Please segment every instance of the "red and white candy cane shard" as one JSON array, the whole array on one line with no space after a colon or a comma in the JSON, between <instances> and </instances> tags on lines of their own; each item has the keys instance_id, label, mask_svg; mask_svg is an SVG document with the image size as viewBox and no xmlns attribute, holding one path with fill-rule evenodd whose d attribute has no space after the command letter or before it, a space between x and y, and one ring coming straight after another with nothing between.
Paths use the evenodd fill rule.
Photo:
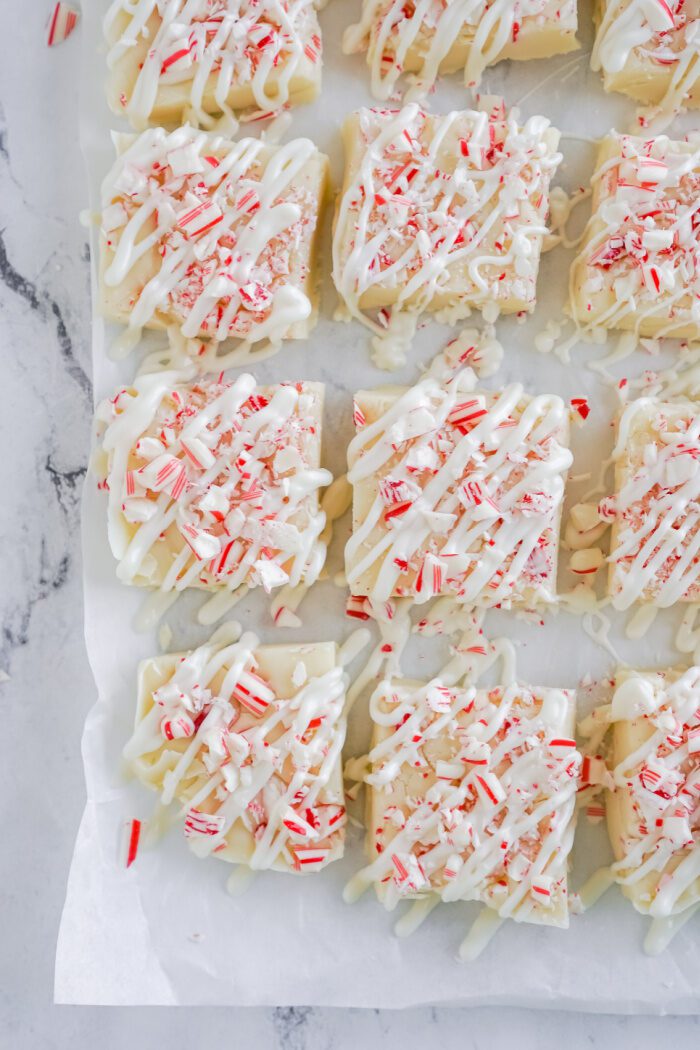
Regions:
<instances>
[{"instance_id":1,"label":"red and white candy cane shard","mask_svg":"<svg viewBox=\"0 0 700 1050\"><path fill-rule=\"evenodd\" d=\"M77 9L70 5L59 1L54 7L49 23L47 35L47 46L54 46L63 42L71 35L77 24L79 13Z\"/></svg>"},{"instance_id":2,"label":"red and white candy cane shard","mask_svg":"<svg viewBox=\"0 0 700 1050\"><path fill-rule=\"evenodd\" d=\"M161 732L166 740L186 739L192 737L195 731L195 726L191 717L185 713L183 713L174 718L167 717L162 720L161 727Z\"/></svg>"},{"instance_id":3,"label":"red and white candy cane shard","mask_svg":"<svg viewBox=\"0 0 700 1050\"><path fill-rule=\"evenodd\" d=\"M244 671L233 689L233 697L253 714L259 717L263 716L271 702L276 698L274 692L266 681L257 674L251 671Z\"/></svg>"},{"instance_id":4,"label":"red and white candy cane shard","mask_svg":"<svg viewBox=\"0 0 700 1050\"><path fill-rule=\"evenodd\" d=\"M137 857L139 848L142 828L142 822L134 818L127 822L124 827L124 865L127 869L133 864Z\"/></svg>"},{"instance_id":5,"label":"red and white candy cane shard","mask_svg":"<svg viewBox=\"0 0 700 1050\"><path fill-rule=\"evenodd\" d=\"M366 621L372 618L371 604L368 598L361 596L350 595L346 604L346 615L349 617Z\"/></svg>"},{"instance_id":6,"label":"red and white candy cane shard","mask_svg":"<svg viewBox=\"0 0 700 1050\"><path fill-rule=\"evenodd\" d=\"M292 851L296 870L302 873L309 873L317 871L324 867L328 861L330 854L330 848L310 847L295 846Z\"/></svg>"},{"instance_id":7,"label":"red and white candy cane shard","mask_svg":"<svg viewBox=\"0 0 700 1050\"><path fill-rule=\"evenodd\" d=\"M224 815L218 813L210 814L204 813L194 808L189 810L186 816L184 831L185 837L190 838L200 836L210 837L219 835L224 826L225 820Z\"/></svg>"}]
</instances>

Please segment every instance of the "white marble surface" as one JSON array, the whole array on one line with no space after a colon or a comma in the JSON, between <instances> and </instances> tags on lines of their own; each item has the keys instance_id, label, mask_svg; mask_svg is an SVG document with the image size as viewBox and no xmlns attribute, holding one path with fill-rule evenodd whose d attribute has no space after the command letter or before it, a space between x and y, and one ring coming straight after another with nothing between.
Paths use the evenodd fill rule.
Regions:
<instances>
[{"instance_id":1,"label":"white marble surface","mask_svg":"<svg viewBox=\"0 0 700 1050\"><path fill-rule=\"evenodd\" d=\"M215 1045L349 1050L360 1045L478 1047L615 1046L621 1050L656 1046L662 1038L683 1048L700 1045L699 1018L618 1018L509 1010L417 1010L398 1013L308 1009L192 1010L55 1008L51 1004L54 945L73 839L84 800L79 733L94 691L83 648L77 503L85 467L90 410L87 247L77 216L84 203L83 177L76 133L78 37L50 52L42 45L50 0L0 0L4 28L0 85L0 318L5 460L9 497L0 501L2 561L0 669L10 677L0 684L0 700L5 719L2 748L4 850L0 850L1 919L0 962L0 1045L21 1049L93 1046L98 1037L101 1049L155 1046L166 1040L169 1048Z\"/></svg>"}]
</instances>

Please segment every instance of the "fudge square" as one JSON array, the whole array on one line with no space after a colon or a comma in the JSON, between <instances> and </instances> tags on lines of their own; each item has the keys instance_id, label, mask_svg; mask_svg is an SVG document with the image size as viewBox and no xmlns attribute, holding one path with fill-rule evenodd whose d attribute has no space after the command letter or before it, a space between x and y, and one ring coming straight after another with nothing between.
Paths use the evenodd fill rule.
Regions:
<instances>
[{"instance_id":1,"label":"fudge square","mask_svg":"<svg viewBox=\"0 0 700 1050\"><path fill-rule=\"evenodd\" d=\"M337 204L334 229L333 272L335 286L350 315L361 320L361 310L391 307L416 311L458 306L466 316L469 307L495 306L503 313L533 310L542 241L546 231L550 181L560 161L558 132L543 117L532 117L521 127L499 100L490 111L466 111L431 116L412 103L400 110L362 109L346 119L343 129L346 157L344 184Z\"/></svg>"},{"instance_id":2,"label":"fudge square","mask_svg":"<svg viewBox=\"0 0 700 1050\"><path fill-rule=\"evenodd\" d=\"M427 683L388 681L379 686L370 704L374 722L369 775L370 794L367 845L370 863L361 876L365 885L372 884L388 908L400 900L437 892L445 901L480 900L504 917L559 926L568 926L567 861L573 840L575 804L581 760L574 741L575 693L567 690L511 685L490 690L444 686L439 678Z\"/></svg>"},{"instance_id":3,"label":"fudge square","mask_svg":"<svg viewBox=\"0 0 700 1050\"><path fill-rule=\"evenodd\" d=\"M136 329L175 326L186 338L235 339L253 342L307 337L317 317L315 254L319 217L325 191L328 161L308 139L297 139L275 148L246 137L234 143L186 126L169 133L157 127L136 136L119 136L117 161L103 183L100 246L100 299L105 317Z\"/></svg>"},{"instance_id":4,"label":"fudge square","mask_svg":"<svg viewBox=\"0 0 700 1050\"><path fill-rule=\"evenodd\" d=\"M612 521L610 552L609 593L616 609L628 609L636 600L667 608L677 602L700 602L700 406L696 403L664 403L648 397L626 405L618 420L615 458L615 491L609 508Z\"/></svg>"},{"instance_id":5,"label":"fudge square","mask_svg":"<svg viewBox=\"0 0 700 1050\"><path fill-rule=\"evenodd\" d=\"M407 2L401 5L385 0L363 0L361 21L347 29L343 38L343 49L347 54L366 50L374 97L384 100L393 97L402 74L413 74L414 92L426 93L432 87L438 74L463 70L465 86L477 86L485 68L503 59L535 59L576 50L577 8L575 0L525 0L518 4L481 0L468 4L457 4L444 0L432 0L428 3Z\"/></svg>"},{"instance_id":6,"label":"fudge square","mask_svg":"<svg viewBox=\"0 0 700 1050\"><path fill-rule=\"evenodd\" d=\"M108 493L108 528L110 545L118 563L117 573L122 582L172 591L189 587L234 590L242 585L263 586L266 592L285 584L314 583L325 560L325 545L320 539L326 516L319 508L319 487L329 484L333 475L320 467L323 386L314 382L258 387L251 375L243 374L234 381L215 380L190 383L178 379L178 372L143 375L98 408L97 470Z\"/></svg>"},{"instance_id":7,"label":"fudge square","mask_svg":"<svg viewBox=\"0 0 700 1050\"><path fill-rule=\"evenodd\" d=\"M673 141L665 136L646 139L612 133L601 142L593 185L592 216L580 251L571 270L571 314L580 326L632 330L643 336L669 336L694 339L700 335L700 256L698 245L697 195L700 189L700 141Z\"/></svg>"},{"instance_id":8,"label":"fudge square","mask_svg":"<svg viewBox=\"0 0 700 1050\"><path fill-rule=\"evenodd\" d=\"M614 780L616 789L607 795L607 819L610 839L616 859L612 869L625 894L639 911L661 919L681 913L700 902L700 667L640 672L627 669L618 671L612 704Z\"/></svg>"},{"instance_id":9,"label":"fudge square","mask_svg":"<svg viewBox=\"0 0 700 1050\"><path fill-rule=\"evenodd\" d=\"M264 0L179 0L165 4L155 0L114 0L105 18L105 35L109 46L107 96L113 112L125 116L140 130L148 124L182 124L190 110L202 127L213 124L211 115L258 108L263 113L317 97L321 81L321 41L316 8L311 0L297 0L293 3Z\"/></svg>"},{"instance_id":10,"label":"fudge square","mask_svg":"<svg viewBox=\"0 0 700 1050\"><path fill-rule=\"evenodd\" d=\"M554 396L529 397L517 383L499 393L460 391L455 383L444 387L429 377L412 389L381 388L356 394L355 417L357 432L348 449L348 478L353 487L353 533L346 547L346 574L351 593L384 602L391 596L411 596L418 604L438 595L452 595L461 603L491 606L534 605L555 600L559 535L565 476L572 460L568 446L568 415L562 400Z\"/></svg>"},{"instance_id":11,"label":"fudge square","mask_svg":"<svg viewBox=\"0 0 700 1050\"><path fill-rule=\"evenodd\" d=\"M335 643L259 645L257 638L230 623L220 628L208 643L191 652L162 655L143 661L139 667L137 708L134 733L123 752L130 770L145 784L158 791L163 804L179 802L188 844L199 856L210 855L257 869L273 868L300 873L314 872L343 855L345 815L341 757L346 728L344 711L346 680Z\"/></svg>"},{"instance_id":12,"label":"fudge square","mask_svg":"<svg viewBox=\"0 0 700 1050\"><path fill-rule=\"evenodd\" d=\"M686 105L697 106L700 101L698 89L697 38L698 26L697 7L682 0L597 0L595 11L597 34L591 62L593 69L602 70L605 90L622 92L646 104L661 104L664 109L677 110Z\"/></svg>"}]
</instances>

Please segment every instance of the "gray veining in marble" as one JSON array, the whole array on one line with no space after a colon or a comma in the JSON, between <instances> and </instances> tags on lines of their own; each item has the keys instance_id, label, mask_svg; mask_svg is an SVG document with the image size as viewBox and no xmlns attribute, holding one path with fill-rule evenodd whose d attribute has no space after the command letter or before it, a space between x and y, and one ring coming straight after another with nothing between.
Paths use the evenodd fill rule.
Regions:
<instances>
[{"instance_id":1,"label":"gray veining in marble","mask_svg":"<svg viewBox=\"0 0 700 1050\"><path fill-rule=\"evenodd\" d=\"M0 863L0 1046L21 1050L94 1046L98 1037L101 1050L165 1046L171 1049L217 1046L322 1050L354 1050L358 1046L533 1048L561 1045L627 1049L655 1046L661 1038L682 1048L700 1045L698 1018L653 1019L529 1013L515 1010L418 1010L399 1013L307 1009L195 1010L55 1008L51 1004L54 945L72 845L84 801L79 732L94 691L83 645L80 574L79 505L90 423L89 336L89 281L86 239L77 217L84 203L82 170L76 131L78 38L49 52L43 43L49 0L0 0L4 28L0 81L0 304L3 471L6 496L0 501L2 636L0 643L0 701L4 718L0 777L3 782Z\"/></svg>"}]
</instances>

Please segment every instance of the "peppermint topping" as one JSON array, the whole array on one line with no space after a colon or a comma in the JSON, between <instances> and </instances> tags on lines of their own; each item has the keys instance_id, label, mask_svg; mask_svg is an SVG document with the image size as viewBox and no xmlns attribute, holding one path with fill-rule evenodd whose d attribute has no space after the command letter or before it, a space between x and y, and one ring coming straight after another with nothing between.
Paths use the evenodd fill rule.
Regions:
<instances>
[{"instance_id":1,"label":"peppermint topping","mask_svg":"<svg viewBox=\"0 0 700 1050\"><path fill-rule=\"evenodd\" d=\"M130 82L121 104L135 127L144 127L155 110L157 115L180 96L183 110L186 98L202 127L211 125L210 113L230 113L230 107L241 108L237 100L247 95L263 111L276 111L287 105L298 91L319 78L314 69L321 61L321 41L315 5L309 0L114 0L105 18L105 33L110 46L107 62L116 75L123 69Z\"/></svg>"},{"instance_id":2,"label":"peppermint topping","mask_svg":"<svg viewBox=\"0 0 700 1050\"><path fill-rule=\"evenodd\" d=\"M612 866L618 882L635 889L635 900L652 916L663 917L678 913L697 900L700 871L700 755L697 743L700 733L700 668L693 667L677 675L626 676L613 697L612 720L633 718L633 735L625 746L613 774L618 791L626 796L625 823L615 845L618 861ZM615 704L623 690L625 695L621 710Z\"/></svg>"},{"instance_id":3,"label":"peppermint topping","mask_svg":"<svg viewBox=\"0 0 700 1050\"><path fill-rule=\"evenodd\" d=\"M102 247L106 310L134 330L174 321L185 338L205 337L214 341L239 339L254 343L266 338L276 345L313 313L306 291L312 263L311 255L325 173L325 160L309 140L299 139L273 149L252 138L232 143L185 126L169 133L156 127L124 142L124 147L103 185Z\"/></svg>"},{"instance_id":4,"label":"peppermint topping","mask_svg":"<svg viewBox=\"0 0 700 1050\"><path fill-rule=\"evenodd\" d=\"M322 386L300 383L258 389L252 376L244 374L234 381L186 382L179 373L167 372L138 377L132 386L98 407L98 421L103 429L102 446L107 456L106 479L109 496L109 536L112 549L119 562L118 575L125 582L156 586L165 591L193 587L238 589L242 584L261 585L267 590L286 584L311 584L316 580L325 560L325 546L321 539L326 515L319 509L318 490L333 480L329 472L319 468Z\"/></svg>"}]
</instances>

